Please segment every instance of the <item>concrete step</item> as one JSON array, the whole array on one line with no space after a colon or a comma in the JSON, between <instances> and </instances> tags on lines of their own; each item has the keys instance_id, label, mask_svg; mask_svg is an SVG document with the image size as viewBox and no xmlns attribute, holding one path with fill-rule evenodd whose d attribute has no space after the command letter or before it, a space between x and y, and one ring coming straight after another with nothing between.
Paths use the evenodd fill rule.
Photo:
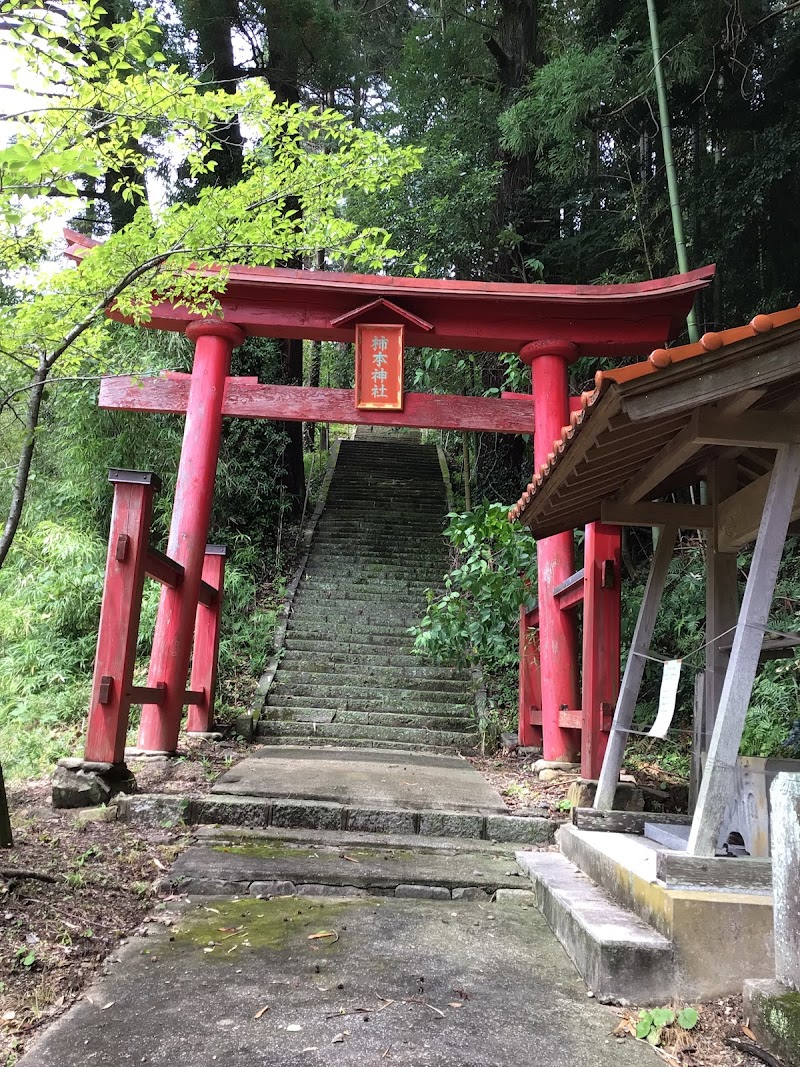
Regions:
<instances>
[{"instance_id":1,"label":"concrete step","mask_svg":"<svg viewBox=\"0 0 800 1067\"><path fill-rule=\"evenodd\" d=\"M609 1003L630 1002L636 1004L664 1003L674 995L673 950L671 941L618 904L563 856L557 853L519 852L516 859L521 869L533 882L538 906L589 988L600 1001Z\"/></svg>"},{"instance_id":2,"label":"concrete step","mask_svg":"<svg viewBox=\"0 0 800 1067\"><path fill-rule=\"evenodd\" d=\"M335 722L324 724L262 719L258 725L258 735L267 738L286 736L324 739L340 744L349 744L353 740L370 740L381 747L387 742L411 746L433 746L441 750L455 751L474 747L478 741L477 733L421 729L369 726Z\"/></svg>"},{"instance_id":3,"label":"concrete step","mask_svg":"<svg viewBox=\"0 0 800 1067\"><path fill-rule=\"evenodd\" d=\"M374 653L372 646L362 646L360 650L350 652L337 649L336 642L330 642L323 661L317 656L309 656L305 650L286 647L280 664L283 670L304 670L308 673L326 673L334 663L346 672L371 668L371 676L378 680L411 677L438 679L469 684L471 680L471 673L463 668L445 665L432 664L418 656L399 653L391 656L389 660L383 655Z\"/></svg>"},{"instance_id":4,"label":"concrete step","mask_svg":"<svg viewBox=\"0 0 800 1067\"><path fill-rule=\"evenodd\" d=\"M175 889L185 893L209 895L223 891L241 896L325 895L331 891L346 889L346 896L416 897L420 899L492 901L499 889L513 890L518 894L527 887L529 905L534 906L533 891L517 871L509 845L505 849L468 847L462 840L459 847L420 847L415 839L403 841L399 847L364 835L351 835L351 843L343 844L341 833L317 831L313 838L279 838L276 831L257 831L223 827L202 829L175 862L169 876Z\"/></svg>"},{"instance_id":5,"label":"concrete step","mask_svg":"<svg viewBox=\"0 0 800 1067\"><path fill-rule=\"evenodd\" d=\"M293 641L297 639L314 642L315 650L319 651L323 646L332 651L358 652L362 651L371 654L381 651L388 655L413 655L413 639L408 629L397 633L384 633L374 631L369 625L346 629L341 627L334 631L325 625L295 627L290 616L287 638L291 635ZM299 648L297 644L287 644L286 647Z\"/></svg>"},{"instance_id":6,"label":"concrete step","mask_svg":"<svg viewBox=\"0 0 800 1067\"><path fill-rule=\"evenodd\" d=\"M421 699L420 695L412 692L396 693L385 698L353 694L334 696L322 696L314 694L297 694L278 683L270 691L268 698L268 707L297 708L314 708L318 710L338 711L379 712L386 713L410 711L417 715L435 715L450 714L458 716L468 715L474 711L474 703L468 695L459 702L448 694L443 694L441 700Z\"/></svg>"},{"instance_id":7,"label":"concrete step","mask_svg":"<svg viewBox=\"0 0 800 1067\"><path fill-rule=\"evenodd\" d=\"M332 632L344 642L350 637L354 640L360 640L365 636L374 636L379 644L382 638L395 639L397 643L410 648L412 641L408 629L416 620L411 616L405 622L392 625L386 624L383 617L372 614L365 614L349 618L341 614L318 611L293 611L289 621L289 629L294 630L301 629L306 633L323 634L327 631ZM336 628L331 630L334 623ZM387 644L393 643L390 639Z\"/></svg>"},{"instance_id":8,"label":"concrete step","mask_svg":"<svg viewBox=\"0 0 800 1067\"><path fill-rule=\"evenodd\" d=\"M310 701L307 708L267 706L262 713L262 721L291 723L302 722L321 724L329 723L387 727L394 729L407 728L473 734L475 721L473 713L435 715L429 714L417 715L411 710L387 712L367 712L351 709L333 711L315 708Z\"/></svg>"},{"instance_id":9,"label":"concrete step","mask_svg":"<svg viewBox=\"0 0 800 1067\"><path fill-rule=\"evenodd\" d=\"M301 660L290 658L288 653L281 662L282 673L293 688L298 684L319 685L331 688L361 686L366 678L379 692L387 688L391 690L432 691L462 695L469 692L469 677L455 678L435 669L422 667L394 668L380 668L370 665L359 666L352 663L345 663L336 668L336 673L331 673L331 663L319 663L312 657L306 657Z\"/></svg>"},{"instance_id":10,"label":"concrete step","mask_svg":"<svg viewBox=\"0 0 800 1067\"><path fill-rule=\"evenodd\" d=\"M468 706L472 703L472 694L467 686L442 683L442 688L426 680L415 686L412 682L398 681L397 685L380 687L373 683L368 672L335 682L326 681L304 680L295 672L282 672L281 678L270 690L270 703L283 703L285 698L307 698L311 706L328 707L328 701L342 708L366 706L364 710L380 710L384 708L435 706L446 705L451 707Z\"/></svg>"},{"instance_id":11,"label":"concrete step","mask_svg":"<svg viewBox=\"0 0 800 1067\"><path fill-rule=\"evenodd\" d=\"M304 734L300 735L271 735L264 741L272 747L286 746L316 749L338 749L342 747L349 749L376 749L397 751L399 755L406 753L417 753L431 755L453 756L462 752L477 752L478 744L474 742L467 746L460 746L456 748L431 744L413 744L381 740L374 741L369 739L359 738L341 739L337 740L313 734Z\"/></svg>"},{"instance_id":12,"label":"concrete step","mask_svg":"<svg viewBox=\"0 0 800 1067\"><path fill-rule=\"evenodd\" d=\"M552 843L557 822L543 817L526 817L482 812L432 809L411 810L394 806L369 806L345 805L330 801L210 793L191 797L163 794L137 794L119 797L119 819L157 827L184 822L191 825L232 827L262 830L272 827L275 832L328 831L339 847L355 845L361 838L353 838L360 833L365 841L373 840L390 843L383 835L405 835L395 844L415 851L433 846L442 838L458 838L471 844L479 841L525 845L547 845ZM510 871L515 867L508 856L506 869ZM515 884L522 889L525 881L520 877Z\"/></svg>"},{"instance_id":13,"label":"concrete step","mask_svg":"<svg viewBox=\"0 0 800 1067\"><path fill-rule=\"evenodd\" d=\"M284 660L288 662L290 654L298 657L312 655L304 661L319 665L323 656L331 663L336 663L404 669L426 661L410 652L411 645L384 646L382 642L346 642L329 635L323 635L318 639L301 631L288 633L284 648ZM461 677L464 669L454 666L436 665L436 669L453 672L453 677Z\"/></svg>"}]
</instances>

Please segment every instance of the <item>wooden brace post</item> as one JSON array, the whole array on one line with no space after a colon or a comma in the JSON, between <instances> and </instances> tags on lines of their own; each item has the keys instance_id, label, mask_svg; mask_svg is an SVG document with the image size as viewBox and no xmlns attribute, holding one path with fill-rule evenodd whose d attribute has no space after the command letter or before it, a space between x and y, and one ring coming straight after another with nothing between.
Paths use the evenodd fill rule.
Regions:
<instances>
[{"instance_id":1,"label":"wooden brace post","mask_svg":"<svg viewBox=\"0 0 800 1067\"><path fill-rule=\"evenodd\" d=\"M611 810L622 766L627 735L632 723L645 665L644 657L648 654L657 615L678 532L676 526L665 526L659 538L644 593L621 685L594 803L596 809Z\"/></svg>"},{"instance_id":2,"label":"wooden brace post","mask_svg":"<svg viewBox=\"0 0 800 1067\"><path fill-rule=\"evenodd\" d=\"M737 624L687 849L689 855L714 856L725 808L731 796L734 771L755 676L761 652L764 629L768 621L775 584L800 476L800 444L780 448L771 475L752 562Z\"/></svg>"},{"instance_id":3,"label":"wooden brace post","mask_svg":"<svg viewBox=\"0 0 800 1067\"><path fill-rule=\"evenodd\" d=\"M216 590L216 595L210 604L198 603L196 618L190 685L190 691L201 694L198 704L190 704L186 729L188 733L205 733L212 729L215 691L216 684L226 555L225 546L207 545L202 574L203 581Z\"/></svg>"}]
</instances>

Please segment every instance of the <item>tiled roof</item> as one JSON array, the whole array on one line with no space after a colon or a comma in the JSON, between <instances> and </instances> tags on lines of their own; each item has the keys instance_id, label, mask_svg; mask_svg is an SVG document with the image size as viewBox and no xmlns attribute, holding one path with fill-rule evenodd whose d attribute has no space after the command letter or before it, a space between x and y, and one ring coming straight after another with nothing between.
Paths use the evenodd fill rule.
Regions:
<instances>
[{"instance_id":1,"label":"tiled roof","mask_svg":"<svg viewBox=\"0 0 800 1067\"><path fill-rule=\"evenodd\" d=\"M800 306L773 313L756 315L749 324L718 332L707 332L698 342L670 349L662 348L654 350L646 360L620 368L596 372L595 388L581 394L581 410L572 413L569 425L562 428L560 439L555 441L546 461L539 467L521 497L508 513L509 521L516 521L528 506L566 452L602 395L612 385L622 385L652 374L676 364L770 332L776 328L800 321Z\"/></svg>"}]
</instances>

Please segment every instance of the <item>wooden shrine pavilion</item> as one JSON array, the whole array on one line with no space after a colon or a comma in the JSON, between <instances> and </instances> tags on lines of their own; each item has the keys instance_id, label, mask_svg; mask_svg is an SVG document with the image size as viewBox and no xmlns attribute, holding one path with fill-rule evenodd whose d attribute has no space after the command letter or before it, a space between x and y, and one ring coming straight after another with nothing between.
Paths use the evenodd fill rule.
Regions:
<instances>
[{"instance_id":1,"label":"wooden shrine pavilion","mask_svg":"<svg viewBox=\"0 0 800 1067\"><path fill-rule=\"evenodd\" d=\"M800 307L773 314L756 316L748 326L705 335L697 344L654 350L645 362L597 373L594 390L585 394L509 517L528 525L537 538L548 538L588 522L661 528L615 709L594 808L611 809L671 556L679 527L707 531L705 719L698 730L702 775L687 848L688 857L714 857L726 806L731 799L735 767L754 679L762 655L800 643L792 636L766 637L774 589L785 540L800 513ZM755 541L754 555L741 604L738 595L737 552ZM703 481L708 485L706 502L690 503L686 489Z\"/></svg>"}]
</instances>

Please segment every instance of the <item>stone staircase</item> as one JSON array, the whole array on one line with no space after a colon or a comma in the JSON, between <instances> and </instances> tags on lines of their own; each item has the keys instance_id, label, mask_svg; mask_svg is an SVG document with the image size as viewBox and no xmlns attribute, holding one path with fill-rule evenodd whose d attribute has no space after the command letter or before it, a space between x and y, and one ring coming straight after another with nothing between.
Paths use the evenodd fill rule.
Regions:
<instances>
[{"instance_id":1,"label":"stone staircase","mask_svg":"<svg viewBox=\"0 0 800 1067\"><path fill-rule=\"evenodd\" d=\"M409 627L425 613L425 589L440 587L448 563L441 531L448 503L437 448L419 443L419 434L359 434L355 440L341 442L323 513L317 525L304 575L295 593L281 657L256 732L269 744L314 744L451 753L477 745L475 698L468 670L430 664L413 655Z\"/></svg>"}]
</instances>

